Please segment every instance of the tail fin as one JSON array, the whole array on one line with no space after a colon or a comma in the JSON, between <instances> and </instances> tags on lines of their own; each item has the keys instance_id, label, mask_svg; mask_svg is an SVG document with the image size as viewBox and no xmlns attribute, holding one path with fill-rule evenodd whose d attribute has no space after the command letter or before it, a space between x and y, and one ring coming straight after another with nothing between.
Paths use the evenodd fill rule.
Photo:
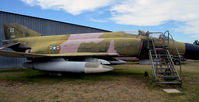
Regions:
<instances>
[{"instance_id":1,"label":"tail fin","mask_svg":"<svg viewBox=\"0 0 199 102\"><path fill-rule=\"evenodd\" d=\"M38 33L22 25L16 23L12 23L10 24L4 24L4 30L6 39L12 39L16 38L29 37L37 36L41 36L42 35Z\"/></svg>"}]
</instances>

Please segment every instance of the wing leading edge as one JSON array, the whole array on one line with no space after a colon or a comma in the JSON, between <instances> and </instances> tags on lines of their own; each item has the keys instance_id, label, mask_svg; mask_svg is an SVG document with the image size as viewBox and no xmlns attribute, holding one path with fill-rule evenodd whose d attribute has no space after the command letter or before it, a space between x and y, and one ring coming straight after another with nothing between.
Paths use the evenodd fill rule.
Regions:
<instances>
[{"instance_id":1,"label":"wing leading edge","mask_svg":"<svg viewBox=\"0 0 199 102\"><path fill-rule=\"evenodd\" d=\"M35 58L50 57L81 57L92 56L90 57L95 56L113 56L111 57L115 56L119 56L118 55L117 53L81 53L83 52L79 53L81 52L77 53L71 53L55 54L38 54L32 53L16 52L10 51L0 50L0 56L11 57L26 58Z\"/></svg>"}]
</instances>

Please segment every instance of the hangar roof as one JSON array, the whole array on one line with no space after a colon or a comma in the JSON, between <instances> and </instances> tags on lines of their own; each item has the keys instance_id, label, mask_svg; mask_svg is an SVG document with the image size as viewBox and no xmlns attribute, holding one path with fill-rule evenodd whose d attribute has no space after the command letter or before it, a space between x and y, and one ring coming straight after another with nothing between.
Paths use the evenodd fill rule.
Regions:
<instances>
[{"instance_id":1,"label":"hangar roof","mask_svg":"<svg viewBox=\"0 0 199 102\"><path fill-rule=\"evenodd\" d=\"M54 22L62 23L70 25L78 26L83 27L94 29L103 31L104 32L112 32L112 31L101 29L87 26L75 24L65 22L54 20L43 18L31 16L20 14L14 13L3 11L0 10L0 12L14 15L23 16L27 17L40 19L45 20L51 21Z\"/></svg>"}]
</instances>

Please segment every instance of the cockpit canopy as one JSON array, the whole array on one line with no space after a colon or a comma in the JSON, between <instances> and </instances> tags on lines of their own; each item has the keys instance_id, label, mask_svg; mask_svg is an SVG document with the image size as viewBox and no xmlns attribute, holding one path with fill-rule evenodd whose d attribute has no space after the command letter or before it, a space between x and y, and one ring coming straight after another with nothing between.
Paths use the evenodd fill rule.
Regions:
<instances>
[{"instance_id":1,"label":"cockpit canopy","mask_svg":"<svg viewBox=\"0 0 199 102\"><path fill-rule=\"evenodd\" d=\"M125 33L137 35L144 36L148 36L149 37L161 39L166 40L173 40L173 38L171 34L170 35L169 31L165 31L164 33L162 32L153 32L141 30L130 30L128 31L124 31Z\"/></svg>"}]
</instances>

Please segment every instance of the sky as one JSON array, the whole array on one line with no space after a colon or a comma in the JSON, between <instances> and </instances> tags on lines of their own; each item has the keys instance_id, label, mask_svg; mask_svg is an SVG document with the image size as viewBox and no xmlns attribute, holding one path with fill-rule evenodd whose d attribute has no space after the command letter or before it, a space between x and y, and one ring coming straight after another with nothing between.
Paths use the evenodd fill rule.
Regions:
<instances>
[{"instance_id":1,"label":"sky","mask_svg":"<svg viewBox=\"0 0 199 102\"><path fill-rule=\"evenodd\" d=\"M50 19L65 22L92 27L113 31L141 30L157 32L163 32L169 30L173 36L175 40L183 42L192 43L196 40L199 40L199 0L0 0L0 10L3 11L15 13L37 17Z\"/></svg>"}]
</instances>

